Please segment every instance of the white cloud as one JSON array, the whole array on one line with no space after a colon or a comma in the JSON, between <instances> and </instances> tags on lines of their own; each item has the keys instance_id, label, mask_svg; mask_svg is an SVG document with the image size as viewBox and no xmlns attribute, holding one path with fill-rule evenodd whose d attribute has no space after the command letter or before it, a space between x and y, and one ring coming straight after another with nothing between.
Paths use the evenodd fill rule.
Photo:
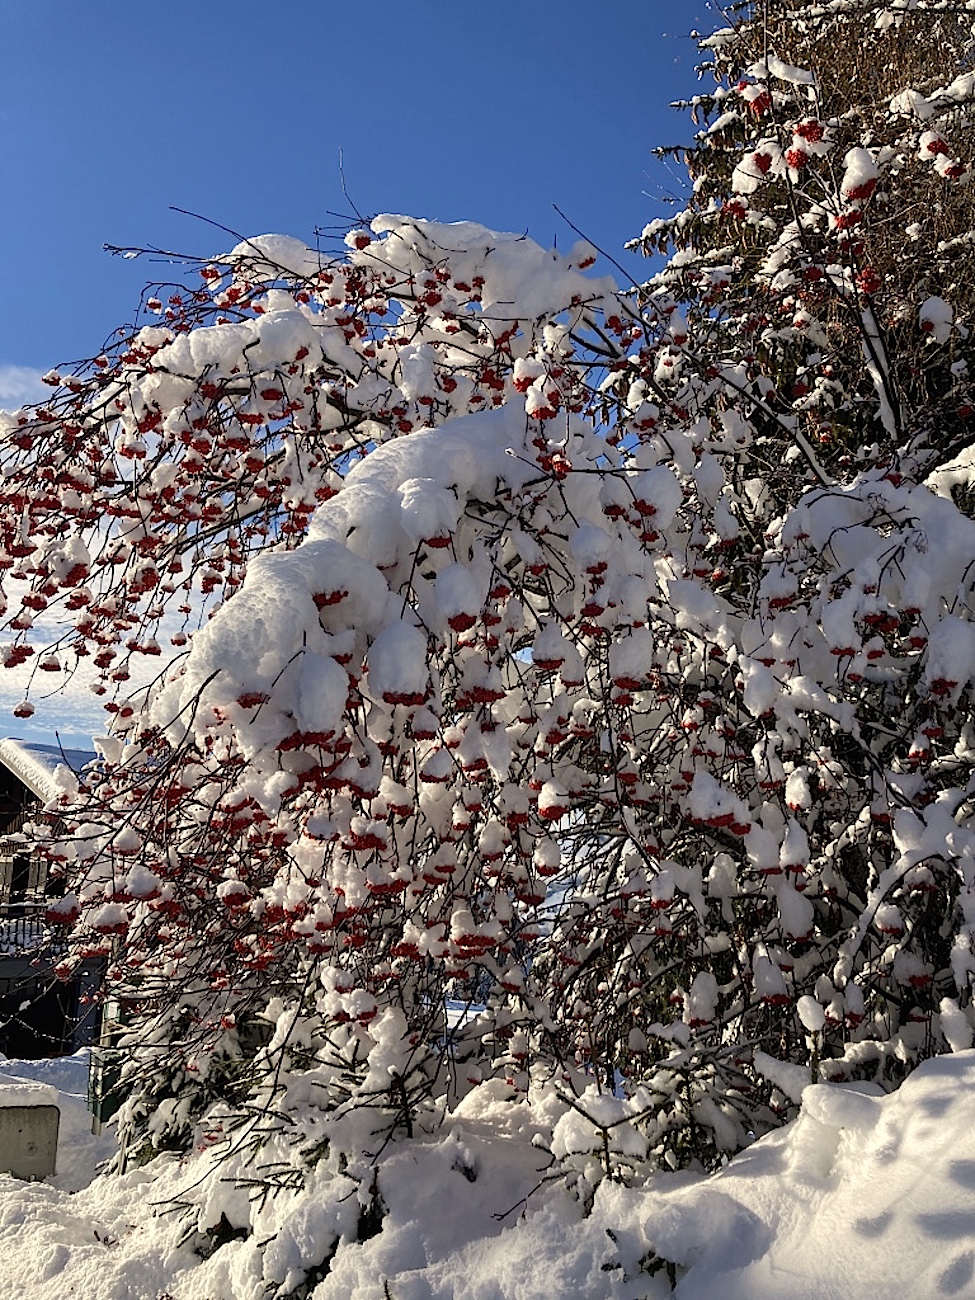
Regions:
<instances>
[{"instance_id":1,"label":"white cloud","mask_svg":"<svg viewBox=\"0 0 975 1300\"><path fill-rule=\"evenodd\" d=\"M18 408L26 402L39 401L50 391L41 381L41 372L26 366L0 363L0 410L10 410Z\"/></svg>"},{"instance_id":2,"label":"white cloud","mask_svg":"<svg viewBox=\"0 0 975 1300\"><path fill-rule=\"evenodd\" d=\"M96 698L82 688L52 697L43 698L32 694L32 700L37 710L29 720L13 717L13 709L22 697L22 692L0 689L0 736L8 737L48 744L56 744L59 738L68 747L91 748L91 736L104 734L107 726L107 717Z\"/></svg>"},{"instance_id":3,"label":"white cloud","mask_svg":"<svg viewBox=\"0 0 975 1300\"><path fill-rule=\"evenodd\" d=\"M49 610L34 622L30 637L35 653L25 663L13 668L0 667L0 735L55 744L56 734L68 745L90 748L90 737L105 733L110 721L104 703L129 698L139 707L144 700L144 689L158 676L177 653L170 644L170 635L184 628L183 616L168 611L157 630L163 653L160 658L133 654L128 664L131 676L115 697L111 689L103 696L94 695L91 688L100 678L90 658L76 659L68 647L63 647L58 655L64 670L50 673L38 669L46 648L70 627L70 616L60 611L60 618ZM14 718L13 709L28 695L35 712L29 720ZM14 582L6 586L12 608L16 604L25 585ZM5 632L0 639L4 640L12 634Z\"/></svg>"},{"instance_id":4,"label":"white cloud","mask_svg":"<svg viewBox=\"0 0 975 1300\"><path fill-rule=\"evenodd\" d=\"M98 676L88 659L76 663L69 651L62 651L59 657L66 667L75 671L50 672L37 671L37 661L44 656L44 647L49 641L50 629L35 625L32 641L37 651L27 663L12 669L0 668L0 735L54 743L55 732L68 744L77 744L81 739L88 748L92 736L105 733L109 720L103 704L114 699L111 692L101 697L94 695L90 688ZM148 684L159 672L162 661L134 656L131 663L132 677L118 697L134 696L141 700L140 688ZM14 718L13 710L27 693L36 711L29 720Z\"/></svg>"}]
</instances>

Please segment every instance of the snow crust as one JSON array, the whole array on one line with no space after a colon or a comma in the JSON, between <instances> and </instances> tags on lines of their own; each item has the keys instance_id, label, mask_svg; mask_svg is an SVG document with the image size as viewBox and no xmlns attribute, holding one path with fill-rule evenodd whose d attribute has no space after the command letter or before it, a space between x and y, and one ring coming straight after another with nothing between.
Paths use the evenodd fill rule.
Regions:
<instances>
[{"instance_id":1,"label":"snow crust","mask_svg":"<svg viewBox=\"0 0 975 1300\"><path fill-rule=\"evenodd\" d=\"M29 1082L13 1083L0 1079L0 1108L11 1108L23 1106L44 1106L57 1104L57 1093L51 1086L41 1083Z\"/></svg>"}]
</instances>

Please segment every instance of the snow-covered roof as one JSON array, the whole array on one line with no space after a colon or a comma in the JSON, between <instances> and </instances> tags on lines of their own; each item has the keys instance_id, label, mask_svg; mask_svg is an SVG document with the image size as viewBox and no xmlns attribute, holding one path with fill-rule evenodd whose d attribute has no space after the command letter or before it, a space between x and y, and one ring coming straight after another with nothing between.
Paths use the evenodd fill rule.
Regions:
<instances>
[{"instance_id":1,"label":"snow-covered roof","mask_svg":"<svg viewBox=\"0 0 975 1300\"><path fill-rule=\"evenodd\" d=\"M55 745L47 745L11 738L0 739L0 762L10 770L20 781L38 797L46 801L56 798L65 788L57 773L59 768L66 767L73 773L78 774L83 767L96 758L94 751L75 749L64 749Z\"/></svg>"}]
</instances>

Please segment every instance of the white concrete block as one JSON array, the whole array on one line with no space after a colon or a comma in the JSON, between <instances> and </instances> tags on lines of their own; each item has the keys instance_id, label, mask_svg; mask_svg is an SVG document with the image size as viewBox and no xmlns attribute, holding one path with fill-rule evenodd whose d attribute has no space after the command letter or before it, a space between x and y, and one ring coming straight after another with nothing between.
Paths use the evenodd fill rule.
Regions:
<instances>
[{"instance_id":1,"label":"white concrete block","mask_svg":"<svg viewBox=\"0 0 975 1300\"><path fill-rule=\"evenodd\" d=\"M28 1099L34 1090L28 1085L22 1089L5 1084L0 1091L0 1172L6 1172L21 1180L43 1179L55 1173L60 1112L57 1106ZM17 1099L16 1093L24 1092L24 1105Z\"/></svg>"}]
</instances>

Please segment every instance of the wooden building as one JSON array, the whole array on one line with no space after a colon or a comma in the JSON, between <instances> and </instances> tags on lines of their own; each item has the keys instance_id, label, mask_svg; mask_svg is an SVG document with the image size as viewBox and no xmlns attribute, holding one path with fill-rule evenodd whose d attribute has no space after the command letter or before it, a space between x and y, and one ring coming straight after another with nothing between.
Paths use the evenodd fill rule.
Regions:
<instances>
[{"instance_id":1,"label":"wooden building","mask_svg":"<svg viewBox=\"0 0 975 1300\"><path fill-rule=\"evenodd\" d=\"M87 962L69 983L55 977L54 968L64 951L63 938L44 923L46 901L58 888L58 882L49 880L46 863L31 851L22 827L61 789L57 770L62 763L76 772L96 757L93 753L10 739L0 739L0 1053L8 1057L28 1059L69 1054L97 1040L98 1005L93 996L101 980L103 962Z\"/></svg>"}]
</instances>

